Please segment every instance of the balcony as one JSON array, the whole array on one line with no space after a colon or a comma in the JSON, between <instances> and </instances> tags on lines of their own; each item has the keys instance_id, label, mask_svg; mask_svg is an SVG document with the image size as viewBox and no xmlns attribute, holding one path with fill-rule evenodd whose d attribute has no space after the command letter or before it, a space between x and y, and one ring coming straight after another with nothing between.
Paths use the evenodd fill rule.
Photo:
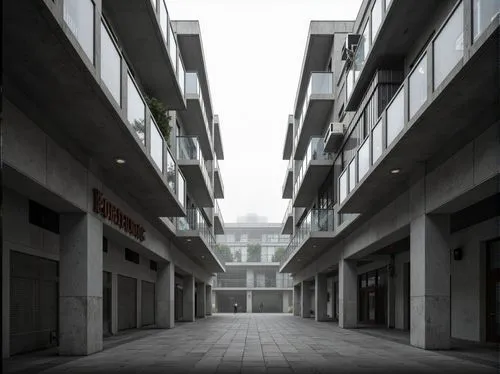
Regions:
<instances>
[{"instance_id":1,"label":"balcony","mask_svg":"<svg viewBox=\"0 0 500 374\"><path fill-rule=\"evenodd\" d=\"M298 171L294 185L294 192L293 207L308 207L316 195L319 188L325 180L333 165L333 155L324 152L324 142L322 137L314 137L311 138L304 158Z\"/></svg>"},{"instance_id":2,"label":"balcony","mask_svg":"<svg viewBox=\"0 0 500 374\"><path fill-rule=\"evenodd\" d=\"M192 196L199 206L204 207L214 207L214 198L210 178L206 168L205 161L202 154L198 139L198 137L187 136L185 137L177 137L177 156L179 165L186 178L189 191Z\"/></svg>"},{"instance_id":3,"label":"balcony","mask_svg":"<svg viewBox=\"0 0 500 374\"><path fill-rule=\"evenodd\" d=\"M281 261L280 268L280 273L294 273L311 261L334 239L334 218L335 214L333 209L311 209L296 230L296 232L286 249Z\"/></svg>"},{"instance_id":4,"label":"balcony","mask_svg":"<svg viewBox=\"0 0 500 374\"><path fill-rule=\"evenodd\" d=\"M217 158L214 158L214 166L215 164L214 171L214 194L215 198L220 198L220 199L224 198L224 186L222 180L221 172Z\"/></svg>"},{"instance_id":5,"label":"balcony","mask_svg":"<svg viewBox=\"0 0 500 374\"><path fill-rule=\"evenodd\" d=\"M185 87L185 94L187 106L187 111L180 113L184 121L183 122L184 128L187 133L198 136L200 145L205 159L209 160L213 160L213 148L210 129L211 123L206 113L205 104L197 72L186 72Z\"/></svg>"},{"instance_id":6,"label":"balcony","mask_svg":"<svg viewBox=\"0 0 500 374\"><path fill-rule=\"evenodd\" d=\"M330 111L334 100L333 85L333 72L312 72L310 77L308 86L298 121L298 128L295 136L294 143L295 148L294 159L298 160L303 159L309 139L313 136L322 136L329 112Z\"/></svg>"},{"instance_id":7,"label":"balcony","mask_svg":"<svg viewBox=\"0 0 500 374\"><path fill-rule=\"evenodd\" d=\"M176 219L177 238L184 250L184 253L203 266L209 271L214 273L221 272L225 272L225 268L221 259L217 254L215 250L216 242L210 227L202 215L198 208L187 208L187 217L180 217Z\"/></svg>"},{"instance_id":8,"label":"balcony","mask_svg":"<svg viewBox=\"0 0 500 374\"><path fill-rule=\"evenodd\" d=\"M290 158L287 168L285 176L285 179L282 188L282 198L287 199L291 199L293 196L293 160L294 159Z\"/></svg>"},{"instance_id":9,"label":"balcony","mask_svg":"<svg viewBox=\"0 0 500 374\"><path fill-rule=\"evenodd\" d=\"M413 68L405 78L399 90L385 109L367 139L358 148L354 162L339 178L339 211L343 213L363 213L386 203L406 188L413 170L445 147L449 155L462 148L464 139L472 139L494 123L499 120L498 102L500 95L498 78L499 12L491 8L488 14L484 7L479 15L473 6L471 19L482 20L481 27L464 25L463 4L459 2L445 23L429 43Z\"/></svg>"},{"instance_id":10,"label":"balcony","mask_svg":"<svg viewBox=\"0 0 500 374\"><path fill-rule=\"evenodd\" d=\"M420 39L423 27L433 21L431 15L440 14L452 3L448 1L436 0L417 1L409 3L403 1L383 0L377 0L373 2L373 7L368 10L369 18L364 29L359 30L360 40L353 59L353 63L349 70L347 80L347 90L346 111L356 111L376 69L383 67L389 69L394 66L400 65L411 48L415 45L415 41Z\"/></svg>"},{"instance_id":11,"label":"balcony","mask_svg":"<svg viewBox=\"0 0 500 374\"><path fill-rule=\"evenodd\" d=\"M214 146L215 156L216 156L218 160L224 160L223 144L222 143L220 127L219 117L218 115L214 115L213 125L214 127Z\"/></svg>"},{"instance_id":12,"label":"balcony","mask_svg":"<svg viewBox=\"0 0 500 374\"><path fill-rule=\"evenodd\" d=\"M283 150L283 160L287 160L291 158L291 156L293 148L293 136L294 120L294 116L289 114L288 119L287 128Z\"/></svg>"},{"instance_id":13,"label":"balcony","mask_svg":"<svg viewBox=\"0 0 500 374\"><path fill-rule=\"evenodd\" d=\"M3 61L4 91L10 101L27 114L46 133L61 144L65 144L70 152L78 157L83 154L102 170L103 181L109 188L126 193L153 217L185 215L184 194L180 186L178 167L167 146L166 141L156 125L142 93L117 45L112 38L108 27L91 1L82 0L75 3L60 3L62 7L56 6L51 2L12 1L4 3L4 41L5 57ZM93 22L94 16L98 18L97 33ZM102 54L93 54L98 45Z\"/></svg>"},{"instance_id":14,"label":"balcony","mask_svg":"<svg viewBox=\"0 0 500 374\"><path fill-rule=\"evenodd\" d=\"M219 235L225 234L224 233L224 223L222 215L218 204L216 200L215 204L214 213L214 234Z\"/></svg>"},{"instance_id":15,"label":"balcony","mask_svg":"<svg viewBox=\"0 0 500 374\"><path fill-rule=\"evenodd\" d=\"M105 14L116 33L127 54L128 61L132 64L136 73L140 77L146 91L164 103L170 109L182 110L186 108L184 97L184 71L182 59L178 49L176 37L173 31L166 6L163 0L154 1L134 0L121 1L111 0L102 0L102 6Z\"/></svg>"},{"instance_id":16,"label":"balcony","mask_svg":"<svg viewBox=\"0 0 500 374\"><path fill-rule=\"evenodd\" d=\"M293 234L293 211L292 202L291 199L286 210L282 222L282 226L281 235L289 235Z\"/></svg>"}]
</instances>

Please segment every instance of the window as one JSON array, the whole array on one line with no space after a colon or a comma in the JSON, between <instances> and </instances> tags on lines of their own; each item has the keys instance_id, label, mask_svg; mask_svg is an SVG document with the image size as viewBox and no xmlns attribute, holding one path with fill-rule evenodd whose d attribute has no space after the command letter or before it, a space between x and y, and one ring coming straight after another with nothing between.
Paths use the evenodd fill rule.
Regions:
<instances>
[{"instance_id":1,"label":"window","mask_svg":"<svg viewBox=\"0 0 500 374\"><path fill-rule=\"evenodd\" d=\"M140 256L138 253L127 248L125 248L125 259L128 261L138 264L140 263Z\"/></svg>"},{"instance_id":2,"label":"window","mask_svg":"<svg viewBox=\"0 0 500 374\"><path fill-rule=\"evenodd\" d=\"M472 9L473 15L473 34L474 42L488 26L498 15L500 11L500 0L473 0L473 5Z\"/></svg>"},{"instance_id":3,"label":"window","mask_svg":"<svg viewBox=\"0 0 500 374\"><path fill-rule=\"evenodd\" d=\"M158 270L158 266L156 261L150 260L150 270L156 271Z\"/></svg>"},{"instance_id":4,"label":"window","mask_svg":"<svg viewBox=\"0 0 500 374\"><path fill-rule=\"evenodd\" d=\"M107 28L102 20L101 25L101 78L112 95L118 104L121 105L121 59L118 51Z\"/></svg>"},{"instance_id":5,"label":"window","mask_svg":"<svg viewBox=\"0 0 500 374\"><path fill-rule=\"evenodd\" d=\"M391 103L387 110L387 145L391 144L404 127L404 90L400 88L399 92Z\"/></svg>"},{"instance_id":6,"label":"window","mask_svg":"<svg viewBox=\"0 0 500 374\"><path fill-rule=\"evenodd\" d=\"M132 126L136 134L142 143L145 144L145 105L133 80L129 73L127 76L127 117L129 122Z\"/></svg>"},{"instance_id":7,"label":"window","mask_svg":"<svg viewBox=\"0 0 500 374\"><path fill-rule=\"evenodd\" d=\"M420 61L409 77L409 118L413 117L427 99L427 56L428 55L424 54Z\"/></svg>"},{"instance_id":8,"label":"window","mask_svg":"<svg viewBox=\"0 0 500 374\"><path fill-rule=\"evenodd\" d=\"M34 201L29 200L29 223L49 231L56 234L60 234L60 229L59 225L60 223L59 214L56 212Z\"/></svg>"},{"instance_id":9,"label":"window","mask_svg":"<svg viewBox=\"0 0 500 374\"><path fill-rule=\"evenodd\" d=\"M94 63L94 5L92 1L88 0L65 0L63 3L63 14L64 20L67 25L92 63Z\"/></svg>"},{"instance_id":10,"label":"window","mask_svg":"<svg viewBox=\"0 0 500 374\"><path fill-rule=\"evenodd\" d=\"M463 2L456 9L434 41L433 45L434 61L433 68L434 84L433 86L435 90L442 82L461 59L463 55Z\"/></svg>"},{"instance_id":11,"label":"window","mask_svg":"<svg viewBox=\"0 0 500 374\"><path fill-rule=\"evenodd\" d=\"M372 30L371 35L371 39L372 45L376 36L381 24L382 20L382 1L380 0L376 0L371 13L371 26Z\"/></svg>"}]
</instances>

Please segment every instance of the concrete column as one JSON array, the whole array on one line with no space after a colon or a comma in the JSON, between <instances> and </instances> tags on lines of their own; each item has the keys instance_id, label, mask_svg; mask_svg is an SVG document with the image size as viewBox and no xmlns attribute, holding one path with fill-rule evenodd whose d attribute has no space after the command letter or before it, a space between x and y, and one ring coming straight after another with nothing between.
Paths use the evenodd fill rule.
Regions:
<instances>
[{"instance_id":1,"label":"concrete column","mask_svg":"<svg viewBox=\"0 0 500 374\"><path fill-rule=\"evenodd\" d=\"M356 261L341 259L339 263L339 327L344 328L353 328L357 326L357 317L358 311L357 307L358 291L358 284L357 280L358 278L356 265Z\"/></svg>"},{"instance_id":2,"label":"concrete column","mask_svg":"<svg viewBox=\"0 0 500 374\"><path fill-rule=\"evenodd\" d=\"M296 317L301 315L301 304L302 306L301 299L301 284L299 284L294 286L293 293L293 313Z\"/></svg>"},{"instance_id":3,"label":"concrete column","mask_svg":"<svg viewBox=\"0 0 500 374\"><path fill-rule=\"evenodd\" d=\"M288 313L289 297L289 292L287 291L283 291L282 296L282 306L283 313Z\"/></svg>"},{"instance_id":4,"label":"concrete column","mask_svg":"<svg viewBox=\"0 0 500 374\"><path fill-rule=\"evenodd\" d=\"M136 325L139 329L142 325L142 283L141 279L137 279L136 284L137 291L136 294L137 298L136 309L137 310L136 315Z\"/></svg>"},{"instance_id":5,"label":"concrete column","mask_svg":"<svg viewBox=\"0 0 500 374\"><path fill-rule=\"evenodd\" d=\"M196 301L198 305L197 304L196 310L197 314L196 317L199 318L205 318L205 312L206 292L205 282L201 282L197 284L197 296Z\"/></svg>"},{"instance_id":6,"label":"concrete column","mask_svg":"<svg viewBox=\"0 0 500 374\"><path fill-rule=\"evenodd\" d=\"M411 310L410 329L410 343L415 346L426 349L450 349L450 253L448 245L449 241L449 215L430 215L424 214L413 219L410 225L410 306Z\"/></svg>"},{"instance_id":7,"label":"concrete column","mask_svg":"<svg viewBox=\"0 0 500 374\"><path fill-rule=\"evenodd\" d=\"M213 315L212 314L212 286L210 285L206 285L206 310L205 312L207 316Z\"/></svg>"},{"instance_id":8,"label":"concrete column","mask_svg":"<svg viewBox=\"0 0 500 374\"><path fill-rule=\"evenodd\" d=\"M171 262L165 264L161 264L157 273L156 292L156 326L159 328L173 328L175 319L175 265Z\"/></svg>"},{"instance_id":9,"label":"concrete column","mask_svg":"<svg viewBox=\"0 0 500 374\"><path fill-rule=\"evenodd\" d=\"M111 311L111 333L113 334L117 334L118 330L118 277L117 273L112 273L111 277L112 281L111 298L112 298Z\"/></svg>"},{"instance_id":10,"label":"concrete column","mask_svg":"<svg viewBox=\"0 0 500 374\"><path fill-rule=\"evenodd\" d=\"M87 355L103 350L102 306L103 276L102 235L103 231L102 222L92 214L63 214L60 218L60 256L59 309L60 313L59 322L59 355Z\"/></svg>"},{"instance_id":11,"label":"concrete column","mask_svg":"<svg viewBox=\"0 0 500 374\"><path fill-rule=\"evenodd\" d=\"M327 286L327 279L326 274L322 274L318 273L315 277L315 321L324 321L328 320L327 315L327 291L328 293Z\"/></svg>"},{"instance_id":12,"label":"concrete column","mask_svg":"<svg viewBox=\"0 0 500 374\"><path fill-rule=\"evenodd\" d=\"M247 290L249 291L246 291L246 312L248 313L252 313L253 295L253 294L251 290Z\"/></svg>"},{"instance_id":13,"label":"concrete column","mask_svg":"<svg viewBox=\"0 0 500 374\"><path fill-rule=\"evenodd\" d=\"M304 318L310 318L311 303L311 299L310 282L308 281L303 281L301 287L301 316Z\"/></svg>"},{"instance_id":14,"label":"concrete column","mask_svg":"<svg viewBox=\"0 0 500 374\"><path fill-rule=\"evenodd\" d=\"M217 296L217 293L214 291L212 291L212 307L213 309L216 313L220 311L218 311Z\"/></svg>"},{"instance_id":15,"label":"concrete column","mask_svg":"<svg viewBox=\"0 0 500 374\"><path fill-rule=\"evenodd\" d=\"M183 279L183 306L182 310L183 314L182 320L187 322L191 322L195 321L195 280L193 275L186 275Z\"/></svg>"}]
</instances>

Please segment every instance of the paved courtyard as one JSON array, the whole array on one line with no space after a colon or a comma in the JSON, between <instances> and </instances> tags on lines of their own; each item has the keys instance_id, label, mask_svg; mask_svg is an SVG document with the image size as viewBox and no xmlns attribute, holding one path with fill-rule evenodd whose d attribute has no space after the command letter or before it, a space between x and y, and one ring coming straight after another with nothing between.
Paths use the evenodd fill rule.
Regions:
<instances>
[{"instance_id":1,"label":"paved courtyard","mask_svg":"<svg viewBox=\"0 0 500 374\"><path fill-rule=\"evenodd\" d=\"M267 314L221 314L191 323L184 323L171 330L149 330L149 334L143 332L134 340L127 340L119 344L107 344L104 351L90 356L75 358L51 357L49 365L20 369L22 356L7 361L7 372L76 373L215 373L373 373L426 373L430 372L449 373L498 373L494 367L452 356L443 352L426 351L393 341L370 335L354 330L342 330L332 323L318 323L310 319L303 319L289 315Z\"/></svg>"}]
</instances>

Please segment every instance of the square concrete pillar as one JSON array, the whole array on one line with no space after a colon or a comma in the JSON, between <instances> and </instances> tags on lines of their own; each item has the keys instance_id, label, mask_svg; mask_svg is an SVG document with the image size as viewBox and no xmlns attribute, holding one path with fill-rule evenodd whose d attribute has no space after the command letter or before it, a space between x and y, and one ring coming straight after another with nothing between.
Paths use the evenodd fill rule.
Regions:
<instances>
[{"instance_id":1,"label":"square concrete pillar","mask_svg":"<svg viewBox=\"0 0 500 374\"><path fill-rule=\"evenodd\" d=\"M311 314L310 312L312 308L311 301L311 289L310 291L311 282L309 281L303 281L301 287L301 316L304 318L310 318Z\"/></svg>"},{"instance_id":2,"label":"square concrete pillar","mask_svg":"<svg viewBox=\"0 0 500 374\"><path fill-rule=\"evenodd\" d=\"M157 273L156 292L156 326L159 328L174 328L175 312L175 268L174 264L170 262L171 263L161 264Z\"/></svg>"},{"instance_id":3,"label":"square concrete pillar","mask_svg":"<svg viewBox=\"0 0 500 374\"><path fill-rule=\"evenodd\" d=\"M136 324L137 328L143 327L142 326L142 283L141 279L137 279L136 284L136 290L137 288L136 295L137 302L136 305Z\"/></svg>"},{"instance_id":4,"label":"square concrete pillar","mask_svg":"<svg viewBox=\"0 0 500 374\"><path fill-rule=\"evenodd\" d=\"M283 313L288 313L289 299L290 296L289 291L283 291L282 301L283 307L282 309Z\"/></svg>"},{"instance_id":5,"label":"square concrete pillar","mask_svg":"<svg viewBox=\"0 0 500 374\"><path fill-rule=\"evenodd\" d=\"M328 320L327 313L327 292L328 294L327 285L327 279L326 274L321 274L317 273L315 277L315 321L324 321Z\"/></svg>"},{"instance_id":6,"label":"square concrete pillar","mask_svg":"<svg viewBox=\"0 0 500 374\"><path fill-rule=\"evenodd\" d=\"M429 215L425 214L413 219L410 226L410 337L410 343L415 346L426 349L450 349L450 250L448 246L449 240L449 215Z\"/></svg>"},{"instance_id":7,"label":"square concrete pillar","mask_svg":"<svg viewBox=\"0 0 500 374\"><path fill-rule=\"evenodd\" d=\"M73 213L75 214L62 214L60 218L60 249L59 314L59 355L87 355L103 350L102 300L103 284L103 261L102 246L103 226L101 221L96 217L90 214Z\"/></svg>"},{"instance_id":8,"label":"square concrete pillar","mask_svg":"<svg viewBox=\"0 0 500 374\"><path fill-rule=\"evenodd\" d=\"M195 321L195 280L193 275L187 275L183 277L183 306L182 310L183 314L182 320L187 322L191 322Z\"/></svg>"},{"instance_id":9,"label":"square concrete pillar","mask_svg":"<svg viewBox=\"0 0 500 374\"><path fill-rule=\"evenodd\" d=\"M357 325L357 319L358 311L357 307L358 293L358 278L356 262L352 260L341 259L339 263L339 327L344 328L355 328Z\"/></svg>"},{"instance_id":10,"label":"square concrete pillar","mask_svg":"<svg viewBox=\"0 0 500 374\"><path fill-rule=\"evenodd\" d=\"M210 285L206 285L206 310L205 312L207 316L213 315L212 314L212 286Z\"/></svg>"},{"instance_id":11,"label":"square concrete pillar","mask_svg":"<svg viewBox=\"0 0 500 374\"><path fill-rule=\"evenodd\" d=\"M198 305L197 304L196 311L197 315L195 316L198 318L205 318L205 313L206 291L205 282L201 282L197 284L197 296L196 301Z\"/></svg>"},{"instance_id":12,"label":"square concrete pillar","mask_svg":"<svg viewBox=\"0 0 500 374\"><path fill-rule=\"evenodd\" d=\"M253 303L253 293L250 289L249 291L246 291L246 312L248 313L252 313L253 309L252 307Z\"/></svg>"},{"instance_id":13,"label":"square concrete pillar","mask_svg":"<svg viewBox=\"0 0 500 374\"><path fill-rule=\"evenodd\" d=\"M296 284L298 285L294 285L293 292L293 313L296 317L301 315L301 304L302 306L301 299L301 284Z\"/></svg>"}]
</instances>

